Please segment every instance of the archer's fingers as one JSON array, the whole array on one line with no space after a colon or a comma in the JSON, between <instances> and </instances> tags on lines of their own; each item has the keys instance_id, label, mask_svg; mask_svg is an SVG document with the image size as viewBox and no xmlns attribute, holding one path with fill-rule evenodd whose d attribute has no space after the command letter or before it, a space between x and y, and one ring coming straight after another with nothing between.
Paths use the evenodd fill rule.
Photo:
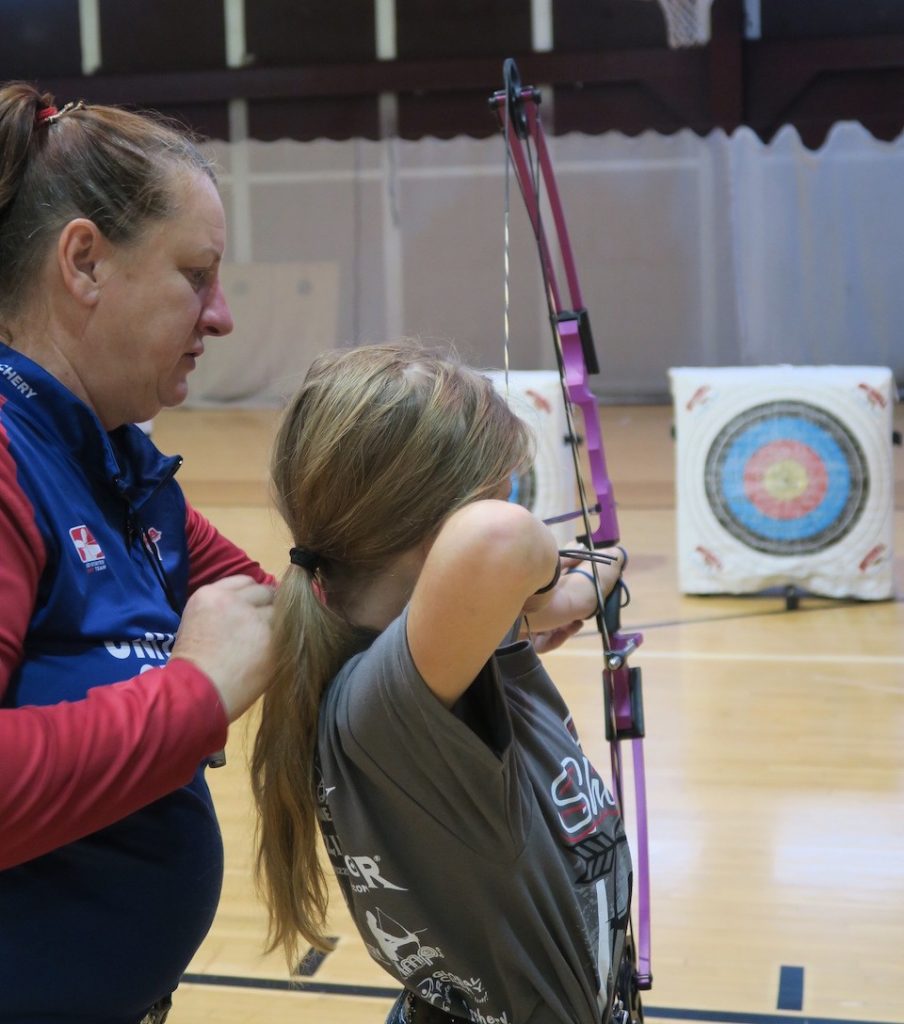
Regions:
<instances>
[{"instance_id":1,"label":"archer's fingers","mask_svg":"<svg viewBox=\"0 0 904 1024\"><path fill-rule=\"evenodd\" d=\"M533 643L535 650L539 653L546 653L561 647L566 641L579 632L585 624L580 620L576 620L558 628L533 635Z\"/></svg>"}]
</instances>

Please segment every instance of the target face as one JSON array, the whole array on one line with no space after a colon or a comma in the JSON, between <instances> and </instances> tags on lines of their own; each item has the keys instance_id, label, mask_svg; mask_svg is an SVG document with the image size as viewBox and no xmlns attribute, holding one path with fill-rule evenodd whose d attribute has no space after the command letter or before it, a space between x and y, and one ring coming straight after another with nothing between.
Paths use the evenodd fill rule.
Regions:
<instances>
[{"instance_id":1,"label":"target face","mask_svg":"<svg viewBox=\"0 0 904 1024\"><path fill-rule=\"evenodd\" d=\"M764 553L782 555L815 553L837 543L853 529L863 512L869 493L869 471L861 446L843 423L822 408L798 401L780 401L750 407L721 428L708 453L705 466L705 490L710 506L722 526L749 546Z\"/></svg>"},{"instance_id":2,"label":"target face","mask_svg":"<svg viewBox=\"0 0 904 1024\"><path fill-rule=\"evenodd\" d=\"M532 466L520 474L511 474L511 491L508 501L520 505L533 512L536 506L538 490L536 471Z\"/></svg>"}]
</instances>

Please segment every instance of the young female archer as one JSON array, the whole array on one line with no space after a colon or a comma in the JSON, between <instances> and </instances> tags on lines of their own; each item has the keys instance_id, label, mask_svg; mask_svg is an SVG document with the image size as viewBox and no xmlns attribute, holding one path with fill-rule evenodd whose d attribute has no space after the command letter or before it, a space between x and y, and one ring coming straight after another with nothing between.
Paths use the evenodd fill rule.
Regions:
<instances>
[{"instance_id":1,"label":"young female archer","mask_svg":"<svg viewBox=\"0 0 904 1024\"><path fill-rule=\"evenodd\" d=\"M532 631L567 630L596 611L597 589L585 572L560 572L560 557L552 531L525 509L506 501L511 477L531 460L529 432L482 375L429 350L401 343L345 350L318 358L284 416L271 463L277 500L295 545L276 599L270 685L253 754L253 785L260 815L258 867L271 915L271 941L293 955L299 939L325 949L326 882L317 857L319 832L353 918L371 956L404 986L389 1020L413 1022L456 1019L513 1024L598 1024L607 1017L629 909L632 865L614 800L580 748L570 713L519 626L527 619ZM616 550L601 575L605 589L616 585L624 556Z\"/></svg>"}]
</instances>

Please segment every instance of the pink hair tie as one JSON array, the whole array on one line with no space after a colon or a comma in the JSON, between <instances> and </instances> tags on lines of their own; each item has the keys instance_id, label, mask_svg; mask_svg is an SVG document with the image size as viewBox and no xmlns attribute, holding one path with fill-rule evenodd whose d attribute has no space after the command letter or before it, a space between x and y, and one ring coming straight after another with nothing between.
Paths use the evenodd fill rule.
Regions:
<instances>
[{"instance_id":1,"label":"pink hair tie","mask_svg":"<svg viewBox=\"0 0 904 1024\"><path fill-rule=\"evenodd\" d=\"M87 107L83 99L76 102L70 102L66 104L59 110L54 106L48 106L37 112L35 120L36 125L40 125L46 123L54 123L61 117L73 111L83 110Z\"/></svg>"}]
</instances>

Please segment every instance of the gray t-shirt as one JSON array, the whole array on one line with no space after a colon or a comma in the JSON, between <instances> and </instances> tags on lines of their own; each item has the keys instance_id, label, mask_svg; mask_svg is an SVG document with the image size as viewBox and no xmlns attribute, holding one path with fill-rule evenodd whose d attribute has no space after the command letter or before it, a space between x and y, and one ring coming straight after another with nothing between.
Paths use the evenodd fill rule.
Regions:
<instances>
[{"instance_id":1,"label":"gray t-shirt","mask_svg":"<svg viewBox=\"0 0 904 1024\"><path fill-rule=\"evenodd\" d=\"M611 985L610 966L620 956L630 897L631 865L625 834L611 794L581 750L570 712L527 641L501 647L451 712L428 689L414 665L406 640L407 611L339 671L321 701L318 743L320 822L328 853L355 922L371 956L403 985L442 1009L479 1024L599 1024Z\"/></svg>"}]
</instances>

